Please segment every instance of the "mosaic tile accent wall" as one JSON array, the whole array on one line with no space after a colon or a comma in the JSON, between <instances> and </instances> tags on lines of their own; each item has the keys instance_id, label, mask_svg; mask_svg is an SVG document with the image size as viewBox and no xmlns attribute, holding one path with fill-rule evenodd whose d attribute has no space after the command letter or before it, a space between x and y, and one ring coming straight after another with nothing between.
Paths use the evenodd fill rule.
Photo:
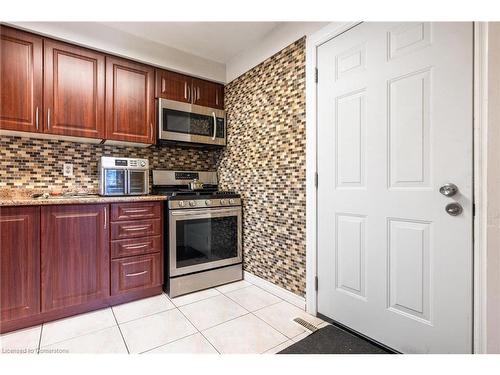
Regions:
<instances>
[{"instance_id":1,"label":"mosaic tile accent wall","mask_svg":"<svg viewBox=\"0 0 500 375\"><path fill-rule=\"evenodd\" d=\"M131 157L148 158L152 168L199 170L215 170L215 156L213 151L208 151L175 147L165 147L153 146L146 148L88 144L54 140L48 140L7 136L0 136L0 188L50 189L55 188L65 191L87 191L96 192L98 187L98 161L101 156ZM74 163L74 177L64 177L62 171L63 163Z\"/></svg>"},{"instance_id":2,"label":"mosaic tile accent wall","mask_svg":"<svg viewBox=\"0 0 500 375\"><path fill-rule=\"evenodd\" d=\"M305 295L305 163L305 38L302 38L227 85L225 91L225 101L228 123L228 146L219 156L219 179L223 188L241 193L244 200L244 266L246 270L258 276L301 296Z\"/></svg>"}]
</instances>

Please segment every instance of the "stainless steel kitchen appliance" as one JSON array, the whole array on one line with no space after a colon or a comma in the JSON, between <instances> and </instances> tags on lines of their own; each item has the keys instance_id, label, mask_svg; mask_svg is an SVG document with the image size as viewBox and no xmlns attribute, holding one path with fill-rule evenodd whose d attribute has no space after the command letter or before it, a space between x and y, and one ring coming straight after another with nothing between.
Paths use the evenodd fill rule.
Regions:
<instances>
[{"instance_id":1,"label":"stainless steel kitchen appliance","mask_svg":"<svg viewBox=\"0 0 500 375\"><path fill-rule=\"evenodd\" d=\"M159 129L158 134L159 142L176 143L186 143L202 145L222 146L226 146L226 126L225 113L223 110L200 106L193 104L164 99L159 99L159 112L158 117Z\"/></svg>"},{"instance_id":2,"label":"stainless steel kitchen appliance","mask_svg":"<svg viewBox=\"0 0 500 375\"><path fill-rule=\"evenodd\" d=\"M243 278L242 261L242 210L240 194L218 191L216 172L153 170L153 193L167 195L164 223L168 238L165 242L164 252L164 269L165 281L164 288L171 298L184 294L239 280ZM194 190L188 188L194 179L203 184L203 188Z\"/></svg>"},{"instance_id":3,"label":"stainless steel kitchen appliance","mask_svg":"<svg viewBox=\"0 0 500 375\"><path fill-rule=\"evenodd\" d=\"M149 164L148 159L142 159L115 157L106 157L104 156L100 158L98 166L99 174L99 194L105 196L130 195L145 195L149 194Z\"/></svg>"}]
</instances>

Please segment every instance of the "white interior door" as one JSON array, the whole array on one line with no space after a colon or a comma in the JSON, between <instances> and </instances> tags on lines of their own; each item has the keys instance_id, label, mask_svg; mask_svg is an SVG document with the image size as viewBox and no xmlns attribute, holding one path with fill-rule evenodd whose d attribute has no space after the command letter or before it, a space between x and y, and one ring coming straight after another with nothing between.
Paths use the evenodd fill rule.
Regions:
<instances>
[{"instance_id":1,"label":"white interior door","mask_svg":"<svg viewBox=\"0 0 500 375\"><path fill-rule=\"evenodd\" d=\"M472 349L472 266L473 64L473 23L425 23L364 23L318 47L318 279L318 312L399 351L409 353L470 353ZM438 191L446 183L454 183L460 191L451 198ZM461 205L464 211L455 217L447 213L444 207L451 203Z\"/></svg>"}]
</instances>

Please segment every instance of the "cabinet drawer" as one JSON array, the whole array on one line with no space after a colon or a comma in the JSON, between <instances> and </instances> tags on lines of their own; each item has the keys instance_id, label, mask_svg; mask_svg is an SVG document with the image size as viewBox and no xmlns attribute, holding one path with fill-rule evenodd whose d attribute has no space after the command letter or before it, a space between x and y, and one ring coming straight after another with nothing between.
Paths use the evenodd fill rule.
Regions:
<instances>
[{"instance_id":1,"label":"cabinet drawer","mask_svg":"<svg viewBox=\"0 0 500 375\"><path fill-rule=\"evenodd\" d=\"M131 257L111 261L111 295L114 295L134 290L150 288L155 286L162 285L163 281L161 258L161 253Z\"/></svg>"},{"instance_id":2,"label":"cabinet drawer","mask_svg":"<svg viewBox=\"0 0 500 375\"><path fill-rule=\"evenodd\" d=\"M156 236L154 237L150 237L129 239L114 241L111 242L111 256L114 260L114 258L119 258L129 256L158 252L162 250L162 236Z\"/></svg>"},{"instance_id":3,"label":"cabinet drawer","mask_svg":"<svg viewBox=\"0 0 500 375\"><path fill-rule=\"evenodd\" d=\"M143 219L147 219L160 218L161 214L161 206L164 202L135 202L133 203L117 203L111 205L111 221L121 221Z\"/></svg>"},{"instance_id":4,"label":"cabinet drawer","mask_svg":"<svg viewBox=\"0 0 500 375\"><path fill-rule=\"evenodd\" d=\"M130 238L151 236L160 235L161 233L161 219L154 219L150 220L139 220L123 222L111 223L111 235L113 240Z\"/></svg>"}]
</instances>

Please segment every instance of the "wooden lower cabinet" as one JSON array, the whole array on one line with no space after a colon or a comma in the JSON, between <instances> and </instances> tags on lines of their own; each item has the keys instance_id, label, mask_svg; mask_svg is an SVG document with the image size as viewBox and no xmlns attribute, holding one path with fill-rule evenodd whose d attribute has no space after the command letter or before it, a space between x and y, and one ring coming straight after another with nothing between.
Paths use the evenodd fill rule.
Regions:
<instances>
[{"instance_id":1,"label":"wooden lower cabinet","mask_svg":"<svg viewBox=\"0 0 500 375\"><path fill-rule=\"evenodd\" d=\"M48 311L91 302L98 299L109 297L109 236L108 205L93 204L91 205L67 205L42 207L41 215L42 229L41 256L41 271L42 311Z\"/></svg>"},{"instance_id":2,"label":"wooden lower cabinet","mask_svg":"<svg viewBox=\"0 0 500 375\"><path fill-rule=\"evenodd\" d=\"M40 309L40 207L1 207L0 212L0 295L0 315L2 323L8 321L29 317L38 314Z\"/></svg>"},{"instance_id":3,"label":"wooden lower cabinet","mask_svg":"<svg viewBox=\"0 0 500 375\"><path fill-rule=\"evenodd\" d=\"M56 205L21 207L0 207L0 282L0 333L7 332L82 313L162 293L163 275L163 251L162 216L163 202L132 203ZM140 230L125 231L122 239L111 239L112 225L121 224L130 230L131 221L113 221L111 211L115 220L132 219L133 215L150 218L146 220L136 220ZM144 237L136 237L137 232L143 233ZM140 229L147 223L149 230Z\"/></svg>"}]
</instances>

